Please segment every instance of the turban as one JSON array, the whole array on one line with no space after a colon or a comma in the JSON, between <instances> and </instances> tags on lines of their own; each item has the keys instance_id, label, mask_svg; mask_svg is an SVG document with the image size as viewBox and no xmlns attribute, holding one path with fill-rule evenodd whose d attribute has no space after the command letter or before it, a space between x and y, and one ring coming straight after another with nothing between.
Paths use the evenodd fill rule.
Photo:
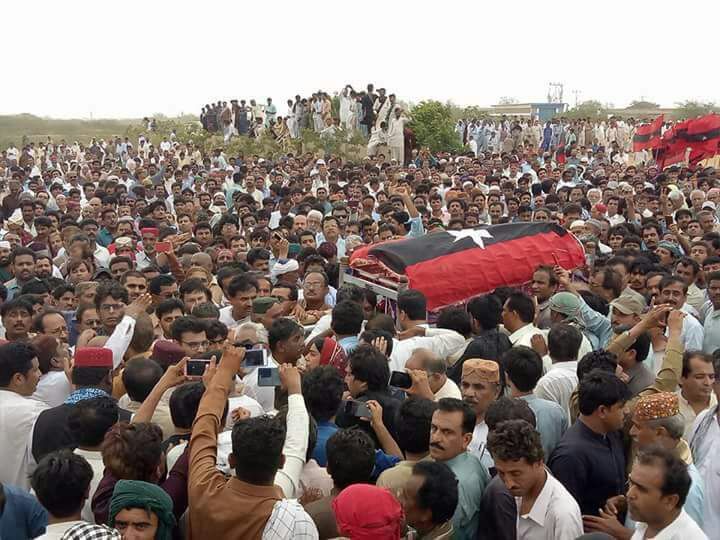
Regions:
<instances>
[{"instance_id":1,"label":"turban","mask_svg":"<svg viewBox=\"0 0 720 540\"><path fill-rule=\"evenodd\" d=\"M472 384L479 382L499 383L499 366L497 362L492 360L476 359L471 358L464 361L462 365L462 380Z\"/></svg>"},{"instance_id":2,"label":"turban","mask_svg":"<svg viewBox=\"0 0 720 540\"><path fill-rule=\"evenodd\" d=\"M299 264L297 260L293 259L289 259L284 263L276 262L271 271L271 278L275 281L282 275L295 271L299 271Z\"/></svg>"},{"instance_id":3,"label":"turban","mask_svg":"<svg viewBox=\"0 0 720 540\"><path fill-rule=\"evenodd\" d=\"M565 316L568 323L572 322L584 325L581 313L581 303L579 299L575 294L568 292L560 292L553 295L550 300L549 305L550 310L557 312Z\"/></svg>"},{"instance_id":4,"label":"turban","mask_svg":"<svg viewBox=\"0 0 720 540\"><path fill-rule=\"evenodd\" d=\"M403 511L401 505L388 490L368 484L354 484L346 488L332 501L332 505L338 529L341 535L345 535L355 540L395 540L400 538Z\"/></svg>"},{"instance_id":5,"label":"turban","mask_svg":"<svg viewBox=\"0 0 720 540\"><path fill-rule=\"evenodd\" d=\"M678 246L671 242L667 241L660 241L657 246L659 248L663 248L667 250L671 253L674 258L680 258L682 255Z\"/></svg>"},{"instance_id":6,"label":"turban","mask_svg":"<svg viewBox=\"0 0 720 540\"><path fill-rule=\"evenodd\" d=\"M7 220L9 224L10 223L14 225L21 226L25 223L24 222L21 211L18 207L13 213Z\"/></svg>"},{"instance_id":7,"label":"turban","mask_svg":"<svg viewBox=\"0 0 720 540\"><path fill-rule=\"evenodd\" d=\"M146 482L134 480L119 480L115 485L112 498L110 502L108 524L114 527L117 514L126 508L141 508L158 515L158 529L155 536L155 540L171 540L175 519L173 513L173 502L169 495L159 486Z\"/></svg>"}]
</instances>

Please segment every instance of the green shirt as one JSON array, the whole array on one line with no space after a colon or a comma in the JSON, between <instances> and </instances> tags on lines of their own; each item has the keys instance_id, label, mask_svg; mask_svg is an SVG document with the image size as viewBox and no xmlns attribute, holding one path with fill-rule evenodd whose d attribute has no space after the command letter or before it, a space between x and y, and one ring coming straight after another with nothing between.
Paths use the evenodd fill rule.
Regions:
<instances>
[{"instance_id":1,"label":"green shirt","mask_svg":"<svg viewBox=\"0 0 720 540\"><path fill-rule=\"evenodd\" d=\"M471 454L465 452L445 462L450 468L458 479L458 504L452 520L456 538L460 540L471 540L476 538L479 521L479 510L482 493L490 480L488 471L478 458Z\"/></svg>"}]
</instances>

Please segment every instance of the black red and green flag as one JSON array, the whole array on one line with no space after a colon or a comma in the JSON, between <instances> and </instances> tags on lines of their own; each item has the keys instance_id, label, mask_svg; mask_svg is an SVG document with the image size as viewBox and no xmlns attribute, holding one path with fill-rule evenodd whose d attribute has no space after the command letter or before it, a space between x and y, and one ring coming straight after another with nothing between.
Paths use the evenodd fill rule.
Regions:
<instances>
[{"instance_id":1,"label":"black red and green flag","mask_svg":"<svg viewBox=\"0 0 720 540\"><path fill-rule=\"evenodd\" d=\"M373 260L395 273L407 276L409 287L425 293L429 310L435 310L505 286L520 286L530 280L537 266L558 264L567 269L573 269L585 264L585 254L582 246L575 236L556 224L524 222L489 226L459 231L444 231L425 235L417 238L390 241L363 247L355 251L351 257L350 263Z\"/></svg>"},{"instance_id":2,"label":"black red and green flag","mask_svg":"<svg viewBox=\"0 0 720 540\"><path fill-rule=\"evenodd\" d=\"M633 151L636 152L649 149L657 149L661 144L662 127L664 122L664 115L660 115L649 124L643 124L637 127L633 139Z\"/></svg>"}]
</instances>

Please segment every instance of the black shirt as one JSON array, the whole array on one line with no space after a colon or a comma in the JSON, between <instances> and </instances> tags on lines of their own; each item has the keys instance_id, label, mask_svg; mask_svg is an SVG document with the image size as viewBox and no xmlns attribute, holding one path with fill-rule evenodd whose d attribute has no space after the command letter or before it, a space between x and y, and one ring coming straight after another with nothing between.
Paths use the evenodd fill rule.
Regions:
<instances>
[{"instance_id":1,"label":"black shirt","mask_svg":"<svg viewBox=\"0 0 720 540\"><path fill-rule=\"evenodd\" d=\"M575 498L579 505L582 514L598 516L599 512L609 498L624 493L626 463L621 432L614 432L604 435L596 433L578 419L567 431L549 459L548 466L553 474Z\"/></svg>"},{"instance_id":2,"label":"black shirt","mask_svg":"<svg viewBox=\"0 0 720 540\"><path fill-rule=\"evenodd\" d=\"M399 410L401 404L400 400L392 396L389 391L369 391L353 399L357 401L366 402L370 400L376 400L382 407L383 422L392 436L396 439L396 421ZM336 425L343 428L357 427L367 432L375 443L377 449L381 448L376 435L369 422L347 414L343 410L344 401L341 405L335 420Z\"/></svg>"},{"instance_id":3,"label":"black shirt","mask_svg":"<svg viewBox=\"0 0 720 540\"><path fill-rule=\"evenodd\" d=\"M77 445L75 440L68 427L68 418L73 405L67 404L62 404L58 406L44 410L37 418L33 429L32 450L33 456L37 463L46 455L54 451L64 448L75 448ZM119 421L130 421L131 413L124 409L119 409Z\"/></svg>"},{"instance_id":4,"label":"black shirt","mask_svg":"<svg viewBox=\"0 0 720 540\"><path fill-rule=\"evenodd\" d=\"M479 511L479 520L480 526L477 533L477 540L516 540L517 508L515 500L499 476L494 476L486 487L482 495Z\"/></svg>"}]
</instances>

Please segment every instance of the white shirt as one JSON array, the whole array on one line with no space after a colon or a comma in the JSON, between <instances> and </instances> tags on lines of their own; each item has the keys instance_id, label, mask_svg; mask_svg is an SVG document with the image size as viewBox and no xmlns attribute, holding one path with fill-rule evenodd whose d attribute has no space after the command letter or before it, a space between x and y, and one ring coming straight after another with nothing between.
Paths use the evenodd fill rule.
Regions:
<instances>
[{"instance_id":1,"label":"white shirt","mask_svg":"<svg viewBox=\"0 0 720 540\"><path fill-rule=\"evenodd\" d=\"M0 389L0 482L20 487L29 490L30 486L29 477L31 466L34 461L31 457L32 430L38 415L48 407L43 403L20 395L10 390Z\"/></svg>"},{"instance_id":2,"label":"white shirt","mask_svg":"<svg viewBox=\"0 0 720 540\"><path fill-rule=\"evenodd\" d=\"M90 465L93 471L93 476L90 483L89 490L89 495L85 502L81 515L84 520L91 523L95 523L94 515L91 506L92 500L99 484L103 477L105 469L101 452L99 451L84 450L77 448L72 452L86 459Z\"/></svg>"},{"instance_id":3,"label":"white shirt","mask_svg":"<svg viewBox=\"0 0 720 540\"><path fill-rule=\"evenodd\" d=\"M537 397L558 403L566 412L570 422L570 414L569 410L570 398L578 384L577 369L578 361L570 361L568 362L558 362L553 364L548 372L540 378L535 388L534 393Z\"/></svg>"},{"instance_id":4,"label":"white shirt","mask_svg":"<svg viewBox=\"0 0 720 540\"><path fill-rule=\"evenodd\" d=\"M105 268L109 268L110 254L108 250L104 247L96 243L96 248L94 252L94 257L96 262L99 267Z\"/></svg>"},{"instance_id":5,"label":"white shirt","mask_svg":"<svg viewBox=\"0 0 720 540\"><path fill-rule=\"evenodd\" d=\"M50 371L41 377L35 392L31 397L35 400L45 403L48 407L55 407L61 405L72 391L73 389L64 371Z\"/></svg>"},{"instance_id":6,"label":"white shirt","mask_svg":"<svg viewBox=\"0 0 720 540\"><path fill-rule=\"evenodd\" d=\"M449 378L447 378L443 386L435 393L433 397L434 401L438 401L443 398L451 398L462 399L462 395L460 390L455 382Z\"/></svg>"},{"instance_id":7,"label":"white shirt","mask_svg":"<svg viewBox=\"0 0 720 540\"><path fill-rule=\"evenodd\" d=\"M227 326L229 330L237 327L247 322L251 322L251 316L249 313L247 317L240 320L236 320L233 318L232 311L233 307L230 305L220 309L219 321Z\"/></svg>"},{"instance_id":8,"label":"white shirt","mask_svg":"<svg viewBox=\"0 0 720 540\"><path fill-rule=\"evenodd\" d=\"M714 408L717 404L717 397L713 391L710 395L709 407L696 414L693 408L690 404L684 397L682 394L682 389L678 389L676 393L678 397L679 410L679 414L683 419L685 427L683 438L684 440L689 441L692 434L696 418L709 408Z\"/></svg>"},{"instance_id":9,"label":"white shirt","mask_svg":"<svg viewBox=\"0 0 720 540\"><path fill-rule=\"evenodd\" d=\"M279 227L279 223L282 216L279 210L271 212L271 213L268 225L269 229L275 229ZM288 213L287 215L294 218L296 214Z\"/></svg>"},{"instance_id":10,"label":"white shirt","mask_svg":"<svg viewBox=\"0 0 720 540\"><path fill-rule=\"evenodd\" d=\"M689 515L682 509L680 513L676 519L651 539L653 540L709 540L706 535ZM650 538L645 536L648 527L647 523L639 522L631 539L632 540L650 540Z\"/></svg>"},{"instance_id":11,"label":"white shirt","mask_svg":"<svg viewBox=\"0 0 720 540\"><path fill-rule=\"evenodd\" d=\"M241 395L239 396L233 396L228 399L229 407L228 409L229 413L238 408L241 407L249 411L251 418L262 416L265 412L259 402L251 397L246 395ZM228 414L225 429L232 429L234 422L231 414Z\"/></svg>"},{"instance_id":12,"label":"white shirt","mask_svg":"<svg viewBox=\"0 0 720 540\"><path fill-rule=\"evenodd\" d=\"M720 538L720 459L716 459L720 454L720 426L716 416L712 422L702 444L697 450L697 456L706 456L700 461L696 461L695 465L703 480L705 492L703 518L703 530L708 537L714 539ZM709 409L699 414L692 429L693 434L689 440L692 446L695 432L701 422L713 409ZM691 540L683 537L682 540Z\"/></svg>"},{"instance_id":13,"label":"white shirt","mask_svg":"<svg viewBox=\"0 0 720 540\"><path fill-rule=\"evenodd\" d=\"M61 540L66 531L71 528L75 526L86 522L84 521L67 521L58 523L50 524L46 527L46 531L43 535L36 537L36 540Z\"/></svg>"},{"instance_id":14,"label":"white shirt","mask_svg":"<svg viewBox=\"0 0 720 540\"><path fill-rule=\"evenodd\" d=\"M546 332L538 328L531 323L529 323L509 335L509 339L513 346L524 346L532 348L532 344L531 340L534 335L541 335L545 341L547 341ZM551 360L545 356L543 359L543 373L545 373L551 368Z\"/></svg>"},{"instance_id":15,"label":"white shirt","mask_svg":"<svg viewBox=\"0 0 720 540\"><path fill-rule=\"evenodd\" d=\"M460 334L452 330L433 328L427 328L425 336L420 336L414 337L404 340L393 340L393 348L390 358L390 371L405 371L405 365L415 349L421 348L425 348L430 350L441 359L444 360L465 345L465 338Z\"/></svg>"},{"instance_id":16,"label":"white shirt","mask_svg":"<svg viewBox=\"0 0 720 540\"><path fill-rule=\"evenodd\" d=\"M255 368L244 377L242 382L249 388L250 392L254 394L257 401L262 407L265 413L268 413L275 410L274 402L275 394L275 387L269 386L258 386L258 369ZM278 367L278 365L268 352L268 360L267 367Z\"/></svg>"},{"instance_id":17,"label":"white shirt","mask_svg":"<svg viewBox=\"0 0 720 540\"><path fill-rule=\"evenodd\" d=\"M583 523L579 506L574 498L558 480L554 478L550 472L546 470L546 479L545 484L529 512L524 515L519 515L523 498L515 497L518 512L517 525L517 540L574 540L583 534Z\"/></svg>"},{"instance_id":18,"label":"white shirt","mask_svg":"<svg viewBox=\"0 0 720 540\"><path fill-rule=\"evenodd\" d=\"M468 452L475 455L488 470L494 466L494 461L486 445L489 430L487 425L483 420L475 425L472 439L468 447Z\"/></svg>"}]
</instances>

